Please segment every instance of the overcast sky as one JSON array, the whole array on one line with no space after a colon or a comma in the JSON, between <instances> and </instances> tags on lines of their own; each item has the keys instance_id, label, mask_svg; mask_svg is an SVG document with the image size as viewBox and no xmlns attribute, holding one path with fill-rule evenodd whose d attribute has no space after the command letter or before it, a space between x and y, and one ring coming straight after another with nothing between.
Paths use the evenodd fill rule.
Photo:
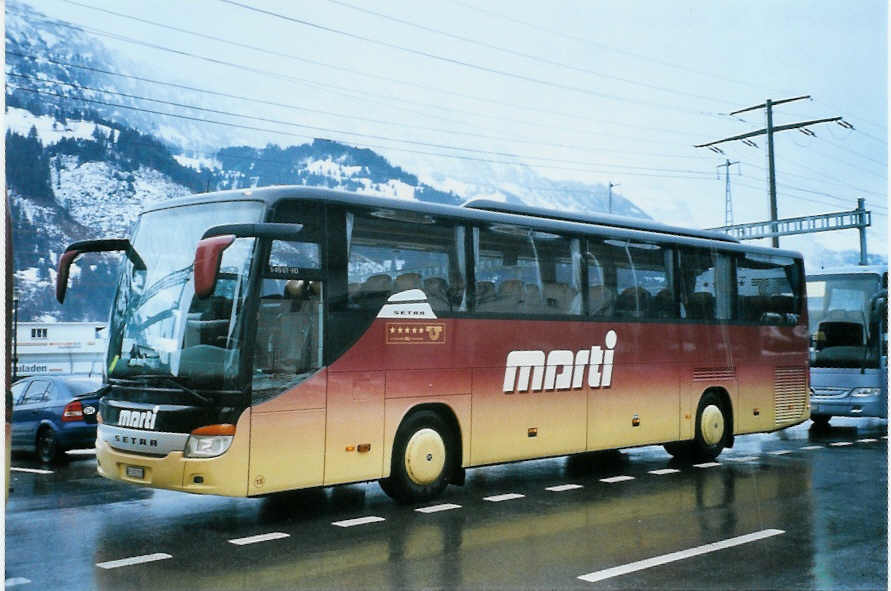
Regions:
<instances>
[{"instance_id":1,"label":"overcast sky","mask_svg":"<svg viewBox=\"0 0 891 591\"><path fill-rule=\"evenodd\" d=\"M795 130L775 134L780 218L855 209L857 197L864 197L873 213L869 250L887 255L887 36L888 12L885 0L653 1L548 2L460 0L315 0L311 2L244 0L265 13L214 0L122 2L107 0L33 0L30 4L47 15L186 52L265 70L258 73L107 38L102 41L125 54L141 72L165 80L298 106L306 112L241 102L239 112L321 127L327 131L285 126L294 137L245 135L242 141L292 144L323 136L373 148L413 172L460 171L477 161L523 161L545 177L620 184L617 190L660 221L699 227L720 226L724 220L724 181L716 179L716 166L726 158L743 161L731 178L735 223L758 221L768 218L766 138L754 138L757 148L735 142L721 145L727 156L691 146L765 127L763 109L731 117L729 111L808 93L813 99L774 107L774 125L840 115L856 128L849 131L833 123L813 126L814 138ZM813 240L832 249L857 249L856 230L782 239L782 246L810 251ZM231 41L224 43L85 8L85 4ZM183 95L196 105L215 106L206 95Z\"/></svg>"}]
</instances>

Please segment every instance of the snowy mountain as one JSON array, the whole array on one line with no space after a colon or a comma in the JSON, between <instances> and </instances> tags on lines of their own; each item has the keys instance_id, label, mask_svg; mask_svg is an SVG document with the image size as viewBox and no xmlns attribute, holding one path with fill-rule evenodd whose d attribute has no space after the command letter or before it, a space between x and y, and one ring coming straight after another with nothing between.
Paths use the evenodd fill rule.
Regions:
<instances>
[{"instance_id":1,"label":"snowy mountain","mask_svg":"<svg viewBox=\"0 0 891 591\"><path fill-rule=\"evenodd\" d=\"M549 180L522 164L497 165L477 162L439 171L418 161L418 175L392 163L377 152L322 138L297 146L233 145L225 129L132 109L147 106L132 97L149 96L186 103L174 90L129 77L125 72L146 71L124 62L106 48L100 39L77 27L48 18L25 4L14 0L7 3L6 38L7 64L6 167L12 217L15 259L15 284L21 320L105 320L110 303L117 255L84 258L72 273L71 296L63 309L55 302L53 288L58 257L68 244L77 240L128 235L141 208L159 201L203 191L285 184L315 186L456 205L475 196L564 210L607 211L607 187ZM647 217L632 203L614 192L613 203L615 213Z\"/></svg>"}]
</instances>

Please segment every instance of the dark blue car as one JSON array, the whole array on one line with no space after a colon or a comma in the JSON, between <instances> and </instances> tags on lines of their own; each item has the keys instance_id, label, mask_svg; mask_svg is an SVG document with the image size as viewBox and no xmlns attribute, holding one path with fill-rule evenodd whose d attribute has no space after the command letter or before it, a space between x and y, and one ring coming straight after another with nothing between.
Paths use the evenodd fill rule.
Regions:
<instances>
[{"instance_id":1,"label":"dark blue car","mask_svg":"<svg viewBox=\"0 0 891 591\"><path fill-rule=\"evenodd\" d=\"M35 452L42 463L50 463L62 456L67 449L95 447L100 382L85 377L67 376L42 376L22 379L12 386L12 396L14 401L12 423L12 449Z\"/></svg>"}]
</instances>

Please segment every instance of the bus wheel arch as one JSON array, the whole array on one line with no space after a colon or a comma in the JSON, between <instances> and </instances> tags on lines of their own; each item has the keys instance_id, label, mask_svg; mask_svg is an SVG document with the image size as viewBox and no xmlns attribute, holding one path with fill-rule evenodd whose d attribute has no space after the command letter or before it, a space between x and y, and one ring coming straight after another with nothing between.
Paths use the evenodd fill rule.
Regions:
<instances>
[{"instance_id":1,"label":"bus wheel arch","mask_svg":"<svg viewBox=\"0 0 891 591\"><path fill-rule=\"evenodd\" d=\"M454 482L462 476L461 461L462 455L460 426L454 413L447 405L440 403L425 403L413 407L405 413L396 431L391 454L390 476L379 481L382 488L389 496L400 502L405 503L429 500L440 494L450 482Z\"/></svg>"}]
</instances>

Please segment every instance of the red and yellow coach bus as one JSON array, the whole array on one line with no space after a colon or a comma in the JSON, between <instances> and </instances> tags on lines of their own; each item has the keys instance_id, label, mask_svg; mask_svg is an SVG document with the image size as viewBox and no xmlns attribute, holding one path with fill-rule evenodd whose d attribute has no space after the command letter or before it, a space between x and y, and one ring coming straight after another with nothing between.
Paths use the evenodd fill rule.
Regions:
<instances>
[{"instance_id":1,"label":"red and yellow coach bus","mask_svg":"<svg viewBox=\"0 0 891 591\"><path fill-rule=\"evenodd\" d=\"M450 483L462 483L465 467L623 447L663 443L671 454L714 459L738 434L778 430L808 419L808 338L802 257L794 252L745 246L723 235L607 216L574 216L483 202L457 207L402 201L302 187L223 192L166 202L142 213L131 238L73 243L59 261L57 298L64 300L70 263L82 253L117 250L126 252L111 313L106 371L108 390L102 399L97 440L98 471L106 478L189 492L248 497L297 488L376 480L398 501L420 501L436 496Z\"/></svg>"}]
</instances>

